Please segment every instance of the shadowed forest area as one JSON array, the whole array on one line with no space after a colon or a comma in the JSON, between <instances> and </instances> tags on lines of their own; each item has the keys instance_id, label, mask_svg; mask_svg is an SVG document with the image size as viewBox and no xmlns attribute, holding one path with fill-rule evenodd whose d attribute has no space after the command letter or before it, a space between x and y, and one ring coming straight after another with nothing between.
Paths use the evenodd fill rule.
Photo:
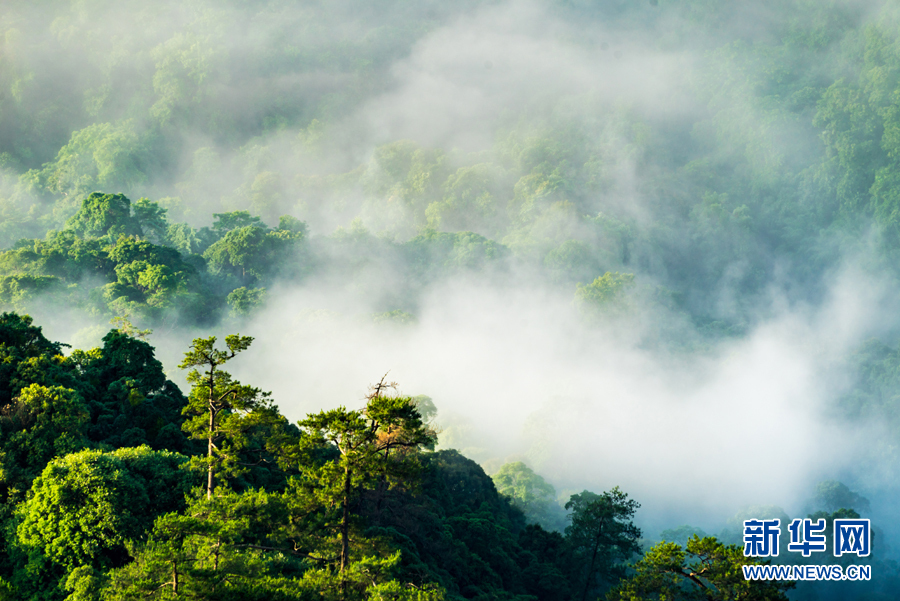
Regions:
<instances>
[{"instance_id":1,"label":"shadowed forest area","mask_svg":"<svg viewBox=\"0 0 900 601\"><path fill-rule=\"evenodd\" d=\"M208 1L6 0L0 14L0 599L91 601L114 599L502 599L563 601L661 599L894 599L900 596L900 517L894 501L900 490L900 6L892 0L716 0ZM743 580L742 523L751 518L781 519L782 549L773 564L872 565L870 582L771 582ZM873 520L873 554L863 559L787 551L787 524L797 518Z\"/></svg>"}]
</instances>

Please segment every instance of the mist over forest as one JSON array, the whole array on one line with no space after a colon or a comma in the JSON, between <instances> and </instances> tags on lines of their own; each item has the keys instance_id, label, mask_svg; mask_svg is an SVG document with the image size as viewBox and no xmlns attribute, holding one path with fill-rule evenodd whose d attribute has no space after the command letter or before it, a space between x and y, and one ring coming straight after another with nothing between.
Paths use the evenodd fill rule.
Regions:
<instances>
[{"instance_id":1,"label":"mist over forest","mask_svg":"<svg viewBox=\"0 0 900 601\"><path fill-rule=\"evenodd\" d=\"M458 0L319 0L5 1L0 9L0 448L0 598L82 601L105 599L578 599L892 599L900 597L900 312L900 4L890 0ZM783 532L792 518L871 518L873 522L872 581L782 584L685 578L691 565L739 566L742 520L779 518ZM587 534L602 505L619 533L598 551ZM355 465L338 421L374 451ZM785 551L774 563L848 563L832 556L803 559ZM341 497L335 465L357 470ZM687 566L666 581L659 570L677 559ZM42 515L76 515L57 524Z\"/></svg>"}]
</instances>

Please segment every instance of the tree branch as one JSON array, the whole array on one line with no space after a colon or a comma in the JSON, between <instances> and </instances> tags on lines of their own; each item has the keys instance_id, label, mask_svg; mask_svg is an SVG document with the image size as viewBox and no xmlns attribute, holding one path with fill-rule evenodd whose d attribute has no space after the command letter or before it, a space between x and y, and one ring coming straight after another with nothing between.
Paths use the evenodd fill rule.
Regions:
<instances>
[{"instance_id":1,"label":"tree branch","mask_svg":"<svg viewBox=\"0 0 900 601\"><path fill-rule=\"evenodd\" d=\"M235 545L230 545L234 548L246 548L267 551L273 551L305 557L320 562L333 562L335 559L322 558L301 552L295 549L289 549L250 544L237 544Z\"/></svg>"}]
</instances>

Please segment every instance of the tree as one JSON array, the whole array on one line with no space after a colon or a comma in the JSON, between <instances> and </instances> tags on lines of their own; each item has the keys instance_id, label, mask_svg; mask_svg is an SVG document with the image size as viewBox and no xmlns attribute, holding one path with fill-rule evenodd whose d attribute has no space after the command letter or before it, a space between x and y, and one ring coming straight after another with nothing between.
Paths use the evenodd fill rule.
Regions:
<instances>
[{"instance_id":1,"label":"tree","mask_svg":"<svg viewBox=\"0 0 900 601\"><path fill-rule=\"evenodd\" d=\"M115 447L137 446L146 442L155 448L183 451L187 441L180 428L184 420L182 412L187 401L177 386L166 378L162 364L155 358L153 346L126 332L132 326L125 320L124 324L103 336L103 348L86 351L75 350L70 356L79 373L77 386L90 409L91 421L88 436L94 442Z\"/></svg>"},{"instance_id":2,"label":"tree","mask_svg":"<svg viewBox=\"0 0 900 601\"><path fill-rule=\"evenodd\" d=\"M147 198L141 198L132 205L133 217L144 235L150 235L155 243L160 243L164 241L169 227L168 221L166 217L167 209L160 207L158 203L151 201Z\"/></svg>"},{"instance_id":3,"label":"tree","mask_svg":"<svg viewBox=\"0 0 900 601\"><path fill-rule=\"evenodd\" d=\"M180 468L186 458L176 453L154 451L145 446L137 448L126 448L107 453L97 450L86 450L55 459L49 463L35 482L29 499L19 507L20 521L15 531L17 548L25 565L14 571L21 598L56 598L39 595L29 596L25 592L42 588L53 589L64 581L67 574L81 567L103 570L124 565L130 558L127 548L132 541L142 537L156 516L181 509L188 489L187 474ZM43 582L33 577L37 573L42 574Z\"/></svg>"},{"instance_id":4,"label":"tree","mask_svg":"<svg viewBox=\"0 0 900 601\"><path fill-rule=\"evenodd\" d=\"M787 601L784 591L794 587L794 583L774 580L745 581L741 566L761 564L762 560L744 556L741 547L734 545L724 545L713 537L701 538L695 535L688 540L684 549L675 542L662 542L652 547L634 567L635 574L609 591L606 597L609 601L657 600L674 601L706 600L713 601Z\"/></svg>"},{"instance_id":5,"label":"tree","mask_svg":"<svg viewBox=\"0 0 900 601\"><path fill-rule=\"evenodd\" d=\"M290 215L284 215L279 218L278 226L277 229L305 236L307 233L307 227L306 223Z\"/></svg>"},{"instance_id":6,"label":"tree","mask_svg":"<svg viewBox=\"0 0 900 601\"><path fill-rule=\"evenodd\" d=\"M282 523L287 519L284 497L250 489L242 493L228 492L209 499L194 499L183 513L170 512L157 518L149 535L129 548L135 561L109 573L109 581L103 592L103 598L108 600L201 598L206 599L238 599L250 601L285 601L306 597L294 576L303 570L299 555L283 544L279 537Z\"/></svg>"},{"instance_id":7,"label":"tree","mask_svg":"<svg viewBox=\"0 0 900 601\"><path fill-rule=\"evenodd\" d=\"M89 415L86 405L74 390L59 386L47 387L36 383L23 388L12 403L0 410L0 499L20 501L35 479L51 459L80 450L88 444L86 433Z\"/></svg>"},{"instance_id":8,"label":"tree","mask_svg":"<svg viewBox=\"0 0 900 601\"><path fill-rule=\"evenodd\" d=\"M602 266L616 263L616 259L611 253L602 248L598 248L580 240L569 239L545 254L543 261L544 265L550 272L554 280L561 282L568 282L588 279L602 269Z\"/></svg>"},{"instance_id":9,"label":"tree","mask_svg":"<svg viewBox=\"0 0 900 601\"><path fill-rule=\"evenodd\" d=\"M386 201L379 208L378 215L388 227L407 230L411 233L425 224L425 210L429 203L440 198L440 185L447 179L446 157L442 151L420 148L411 140L400 140L376 148L362 181L364 189L370 194Z\"/></svg>"},{"instance_id":10,"label":"tree","mask_svg":"<svg viewBox=\"0 0 900 601\"><path fill-rule=\"evenodd\" d=\"M468 230L486 234L495 232L498 228L497 210L504 198L505 187L501 172L487 162L469 167L462 167L448 177L444 185L444 198L440 201L431 202L426 209L426 215L429 227L446 231L457 231Z\"/></svg>"},{"instance_id":11,"label":"tree","mask_svg":"<svg viewBox=\"0 0 900 601\"><path fill-rule=\"evenodd\" d=\"M17 310L29 305L41 296L51 296L60 292L61 288L59 280L55 277L24 275L12 275L10 276L0 276L0 306L6 306Z\"/></svg>"},{"instance_id":12,"label":"tree","mask_svg":"<svg viewBox=\"0 0 900 601\"><path fill-rule=\"evenodd\" d=\"M268 236L265 227L247 225L243 227L229 230L222 238L214 243L204 252L203 257L208 260L209 269L213 274L229 273L237 277L241 283L259 280L271 268L272 264L275 239Z\"/></svg>"},{"instance_id":13,"label":"tree","mask_svg":"<svg viewBox=\"0 0 900 601\"><path fill-rule=\"evenodd\" d=\"M255 227L265 229L266 227L259 216L251 216L248 211L235 211L227 213L214 213L213 216L215 220L212 229L223 234L232 230L247 227Z\"/></svg>"},{"instance_id":14,"label":"tree","mask_svg":"<svg viewBox=\"0 0 900 601\"><path fill-rule=\"evenodd\" d=\"M853 509L867 512L870 508L869 500L852 491L843 483L833 480L826 480L818 483L816 487L816 493L814 501L815 507L829 512L833 512L840 509Z\"/></svg>"},{"instance_id":15,"label":"tree","mask_svg":"<svg viewBox=\"0 0 900 601\"><path fill-rule=\"evenodd\" d=\"M128 190L146 181L151 162L150 141L151 135L135 132L135 121L125 120L117 124L107 123L95 123L72 133L69 142L59 149L54 161L47 163L38 175L47 190L65 196L73 197L100 189Z\"/></svg>"},{"instance_id":16,"label":"tree","mask_svg":"<svg viewBox=\"0 0 900 601\"><path fill-rule=\"evenodd\" d=\"M417 451L433 446L436 441L435 433L425 426L412 398L385 394L387 389L395 386L382 380L367 398L366 408L361 410L348 410L343 407L311 415L298 423L302 433L297 451L307 459L301 463L302 482L308 495L324 507L340 507L340 515L337 519L340 545L339 568L342 596L346 595L346 580L344 576L351 564L350 547L351 510L362 490L374 488L380 481L391 487L408 483L418 470L419 464ZM337 456L324 462L315 460L316 456L330 449L337 451Z\"/></svg>"},{"instance_id":17,"label":"tree","mask_svg":"<svg viewBox=\"0 0 900 601\"><path fill-rule=\"evenodd\" d=\"M125 196L121 194L103 194L99 192L94 192L85 198L78 213L67 221L66 226L82 238L95 238L110 235L114 239L123 234L127 235L142 234L139 221L131 216L131 201Z\"/></svg>"},{"instance_id":18,"label":"tree","mask_svg":"<svg viewBox=\"0 0 900 601\"><path fill-rule=\"evenodd\" d=\"M557 514L563 514L562 510L556 503L556 492L553 486L547 482L522 462L514 462L503 465L500 469L492 478L499 493L507 496L524 512L529 521L539 523L546 528L553 529L557 526Z\"/></svg>"},{"instance_id":19,"label":"tree","mask_svg":"<svg viewBox=\"0 0 900 601\"><path fill-rule=\"evenodd\" d=\"M61 356L63 345L49 340L42 334L42 328L34 325L31 316L12 313L1 313L0 318L0 406L7 405L23 386L31 383L22 372L25 365L33 361Z\"/></svg>"},{"instance_id":20,"label":"tree","mask_svg":"<svg viewBox=\"0 0 900 601\"><path fill-rule=\"evenodd\" d=\"M152 265L144 261L134 261L134 262L117 265L116 270L118 282L121 286L136 291L145 296L147 304L160 304L175 293L184 280L184 274L174 273L167 265Z\"/></svg>"},{"instance_id":21,"label":"tree","mask_svg":"<svg viewBox=\"0 0 900 601\"><path fill-rule=\"evenodd\" d=\"M685 545L689 539L695 536L702 538L709 536L700 528L685 524L677 527L664 530L660 533L660 538L665 541L675 542L680 545Z\"/></svg>"},{"instance_id":22,"label":"tree","mask_svg":"<svg viewBox=\"0 0 900 601\"><path fill-rule=\"evenodd\" d=\"M628 307L626 294L634 284L634 275L629 273L608 272L597 278L590 284L586 285L580 283L576 285L575 303L585 316L596 318L604 314L623 313Z\"/></svg>"},{"instance_id":23,"label":"tree","mask_svg":"<svg viewBox=\"0 0 900 601\"><path fill-rule=\"evenodd\" d=\"M174 223L168 227L164 241L169 246L176 249L181 253L185 255L196 254L201 254L212 244L218 239L218 234L214 231L207 227L196 230L185 223Z\"/></svg>"},{"instance_id":24,"label":"tree","mask_svg":"<svg viewBox=\"0 0 900 601\"><path fill-rule=\"evenodd\" d=\"M97 450L86 450L51 461L35 482L31 496L23 508L23 519L18 530L19 539L24 545L40 547L46 555L58 563L70 567L96 562L96 567L124 562L127 556L119 554L128 539L137 536L148 526L147 517L183 507L187 484L184 472L179 469L186 459L177 453L155 451L145 446L136 448L126 448L107 453Z\"/></svg>"},{"instance_id":25,"label":"tree","mask_svg":"<svg viewBox=\"0 0 900 601\"><path fill-rule=\"evenodd\" d=\"M131 321L128 315L114 316L110 321L110 324L115 326L115 331L123 335L136 339L144 340L152 333L152 329L141 329L135 326Z\"/></svg>"},{"instance_id":26,"label":"tree","mask_svg":"<svg viewBox=\"0 0 900 601\"><path fill-rule=\"evenodd\" d=\"M64 280L69 284L75 283L86 277L105 279L112 273L114 262L108 257L106 240L99 238L82 239L74 231L65 230L57 232L50 232L45 240L22 240L17 244L17 248L0 254L0 271L13 275L50 276Z\"/></svg>"},{"instance_id":27,"label":"tree","mask_svg":"<svg viewBox=\"0 0 900 601\"><path fill-rule=\"evenodd\" d=\"M230 313L232 317L240 317L249 315L256 309L264 304L267 292L265 288L251 288L241 287L232 291L227 297L227 301L231 309Z\"/></svg>"},{"instance_id":28,"label":"tree","mask_svg":"<svg viewBox=\"0 0 900 601\"><path fill-rule=\"evenodd\" d=\"M230 335L225 338L227 350L219 350L214 347L216 337L194 339L191 347L179 367L183 369L200 367L190 371L187 378L192 388L184 414L189 416L182 428L193 438L207 441L207 455L204 461L207 472L207 499L211 498L214 492L216 472L222 475L237 475L243 471L237 458L247 443L247 430L266 421L279 420L277 410L269 399L270 393L264 393L260 389L244 385L232 379L230 374L220 369L222 365L250 346L253 337Z\"/></svg>"},{"instance_id":29,"label":"tree","mask_svg":"<svg viewBox=\"0 0 900 601\"><path fill-rule=\"evenodd\" d=\"M572 495L565 508L571 511L571 523L566 529L565 534L576 561L582 567L575 570L574 577L582 581L582 601L587 600L589 591L614 582L624 575L624 562L640 551L639 540L642 531L631 522L639 503L629 499L627 494L617 487L600 495L587 491Z\"/></svg>"},{"instance_id":30,"label":"tree","mask_svg":"<svg viewBox=\"0 0 900 601\"><path fill-rule=\"evenodd\" d=\"M454 233L442 232L429 229L403 244L403 250L417 279L426 281L444 273L451 273L468 270L488 269L493 265L499 266L501 261L508 256L508 249L503 245L471 232L460 232Z\"/></svg>"},{"instance_id":31,"label":"tree","mask_svg":"<svg viewBox=\"0 0 900 601\"><path fill-rule=\"evenodd\" d=\"M534 559L523 575L530 582L529 591L543 601L572 601L571 579L566 576L571 570L571 552L563 536L558 532L544 530L539 524L529 524L520 532L518 542L522 549L532 555Z\"/></svg>"}]
</instances>

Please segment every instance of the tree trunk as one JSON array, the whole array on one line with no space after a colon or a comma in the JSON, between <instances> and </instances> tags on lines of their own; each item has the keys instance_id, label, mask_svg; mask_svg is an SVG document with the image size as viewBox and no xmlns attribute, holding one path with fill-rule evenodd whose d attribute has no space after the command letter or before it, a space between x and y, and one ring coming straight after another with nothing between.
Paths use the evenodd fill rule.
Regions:
<instances>
[{"instance_id":1,"label":"tree trunk","mask_svg":"<svg viewBox=\"0 0 900 601\"><path fill-rule=\"evenodd\" d=\"M208 469L207 492L207 499L210 500L212 496L214 485L213 451L214 447L213 442L215 426L214 395L214 390L213 386L214 382L213 373L211 369L209 380L209 396L208 403L209 413L208 436Z\"/></svg>"},{"instance_id":2,"label":"tree trunk","mask_svg":"<svg viewBox=\"0 0 900 601\"><path fill-rule=\"evenodd\" d=\"M343 572L349 565L349 506L351 487L351 474L349 466L345 466L345 471L342 520L341 525L341 561L340 565L341 581L341 598L346 600L346 583Z\"/></svg>"},{"instance_id":3,"label":"tree trunk","mask_svg":"<svg viewBox=\"0 0 900 601\"><path fill-rule=\"evenodd\" d=\"M381 524L381 508L387 486L386 478L383 474L379 479L375 492L376 501L375 516L375 525L380 526Z\"/></svg>"},{"instance_id":4,"label":"tree trunk","mask_svg":"<svg viewBox=\"0 0 900 601\"><path fill-rule=\"evenodd\" d=\"M597 554L599 549L600 539L602 534L603 524L601 520L594 542L590 565L587 575L584 589L582 597L582 601L586 601L591 582L592 577L594 573L594 568Z\"/></svg>"}]
</instances>

